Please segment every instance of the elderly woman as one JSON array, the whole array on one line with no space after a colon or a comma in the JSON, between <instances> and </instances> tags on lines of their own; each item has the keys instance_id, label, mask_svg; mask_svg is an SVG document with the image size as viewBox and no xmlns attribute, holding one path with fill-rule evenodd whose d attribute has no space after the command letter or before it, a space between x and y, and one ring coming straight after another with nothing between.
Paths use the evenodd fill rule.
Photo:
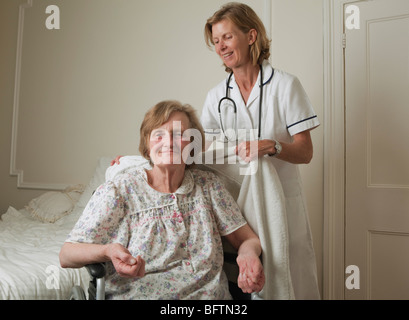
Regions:
<instances>
[{"instance_id":1,"label":"elderly woman","mask_svg":"<svg viewBox=\"0 0 409 320\"><path fill-rule=\"evenodd\" d=\"M239 251L237 261L240 271L238 286L247 293L261 290L264 284L264 273L259 257L261 253L260 241L245 221L236 203L220 181L214 174L191 168L185 163L191 152L182 152L191 143L190 134L187 139L185 134L193 129L200 133L202 150L204 146L203 130L192 107L173 101L164 101L153 107L146 115L140 130L140 153L151 162L152 169L135 168L118 175L98 188L62 248L60 254L61 267L78 268L90 263L107 262L106 298L117 299L229 299L228 282L223 270L222 235Z\"/></svg>"}]
</instances>

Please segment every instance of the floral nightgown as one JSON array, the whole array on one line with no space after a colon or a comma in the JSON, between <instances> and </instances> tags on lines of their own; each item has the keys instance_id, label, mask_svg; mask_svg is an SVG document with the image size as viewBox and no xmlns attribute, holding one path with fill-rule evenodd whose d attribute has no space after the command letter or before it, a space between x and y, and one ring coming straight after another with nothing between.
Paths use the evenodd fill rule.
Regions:
<instances>
[{"instance_id":1,"label":"floral nightgown","mask_svg":"<svg viewBox=\"0 0 409 320\"><path fill-rule=\"evenodd\" d=\"M222 269L223 263L223 254L221 236L228 235L246 224L238 206L217 176L212 173L194 169L186 170L182 184L176 192L171 194L158 192L149 186L145 169L134 169L119 175L99 187L91 198L82 215L69 235L66 242L91 243L100 244L119 243L128 249L133 256L140 256L146 261L145 270L147 275L138 279L130 279L119 277L111 262L107 263L106 296L112 299L230 299L227 278Z\"/></svg>"}]
</instances>

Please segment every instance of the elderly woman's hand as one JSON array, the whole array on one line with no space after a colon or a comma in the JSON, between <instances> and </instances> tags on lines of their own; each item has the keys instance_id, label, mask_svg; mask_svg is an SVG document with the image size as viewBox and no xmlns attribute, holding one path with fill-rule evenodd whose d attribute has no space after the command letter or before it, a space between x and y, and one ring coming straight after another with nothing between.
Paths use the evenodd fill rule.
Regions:
<instances>
[{"instance_id":1,"label":"elderly woman's hand","mask_svg":"<svg viewBox=\"0 0 409 320\"><path fill-rule=\"evenodd\" d=\"M238 250L238 256L236 260L239 267L238 285L244 293L260 292L264 286L265 281L265 277L262 264L259 257L262 251L260 241L257 235L253 231L247 223L245 225L228 235L226 235L227 240Z\"/></svg>"},{"instance_id":2,"label":"elderly woman's hand","mask_svg":"<svg viewBox=\"0 0 409 320\"><path fill-rule=\"evenodd\" d=\"M237 259L238 266L240 271L238 279L238 285L244 293L248 293L257 292L261 291L264 285L265 281L265 277L262 264L260 260L256 255L252 254L240 254Z\"/></svg>"},{"instance_id":3,"label":"elderly woman's hand","mask_svg":"<svg viewBox=\"0 0 409 320\"><path fill-rule=\"evenodd\" d=\"M130 278L139 278L145 276L145 261L139 256L133 257L127 249L120 244L115 243L107 246L107 256L112 262L117 272L121 277Z\"/></svg>"}]
</instances>

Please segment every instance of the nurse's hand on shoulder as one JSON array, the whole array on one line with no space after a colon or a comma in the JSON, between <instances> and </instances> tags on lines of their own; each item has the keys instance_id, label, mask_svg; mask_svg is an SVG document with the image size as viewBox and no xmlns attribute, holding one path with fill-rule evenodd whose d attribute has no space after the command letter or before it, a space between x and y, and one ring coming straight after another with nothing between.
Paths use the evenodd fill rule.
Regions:
<instances>
[{"instance_id":1,"label":"nurse's hand on shoulder","mask_svg":"<svg viewBox=\"0 0 409 320\"><path fill-rule=\"evenodd\" d=\"M114 164L118 164L119 166L120 162L120 158L124 156L118 155L120 156L118 156L114 159L111 161L110 165L113 166Z\"/></svg>"},{"instance_id":2,"label":"nurse's hand on shoulder","mask_svg":"<svg viewBox=\"0 0 409 320\"><path fill-rule=\"evenodd\" d=\"M267 154L274 153L275 141L269 140L256 140L254 141L247 141L239 143L235 151L240 158L246 162L250 162Z\"/></svg>"}]
</instances>

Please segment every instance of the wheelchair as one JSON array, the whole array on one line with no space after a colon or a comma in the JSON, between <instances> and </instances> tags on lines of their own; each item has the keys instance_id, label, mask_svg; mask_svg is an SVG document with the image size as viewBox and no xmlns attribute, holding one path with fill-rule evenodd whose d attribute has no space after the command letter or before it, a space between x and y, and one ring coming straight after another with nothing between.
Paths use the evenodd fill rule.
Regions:
<instances>
[{"instance_id":1,"label":"wheelchair","mask_svg":"<svg viewBox=\"0 0 409 320\"><path fill-rule=\"evenodd\" d=\"M239 269L237 263L236 264L237 253L224 250L224 264L223 268L227 276L228 280L230 294L232 295L233 300L251 300L251 294L243 293L242 291L238 286L236 281L239 273ZM105 300L105 279L106 269L104 263L98 263L85 266L91 277L88 289L88 300ZM69 300L87 300L87 298L84 289L80 286L74 286L70 294Z\"/></svg>"},{"instance_id":2,"label":"wheelchair","mask_svg":"<svg viewBox=\"0 0 409 320\"><path fill-rule=\"evenodd\" d=\"M88 292L88 300L105 300L105 279L106 271L104 263L97 263L93 264L87 265L85 267L90 275L91 278L89 283ZM71 291L70 295L69 300L87 300L87 298L84 289L80 286L74 286Z\"/></svg>"}]
</instances>

